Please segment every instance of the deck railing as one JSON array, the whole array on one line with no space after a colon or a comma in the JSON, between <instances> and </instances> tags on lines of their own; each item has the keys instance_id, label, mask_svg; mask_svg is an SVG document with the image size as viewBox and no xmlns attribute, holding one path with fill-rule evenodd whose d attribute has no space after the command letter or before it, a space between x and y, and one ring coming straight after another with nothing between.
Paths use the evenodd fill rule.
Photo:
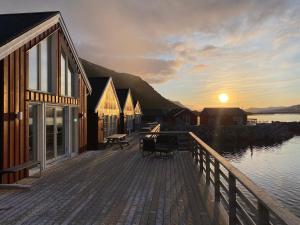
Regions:
<instances>
[{"instance_id":1,"label":"deck railing","mask_svg":"<svg viewBox=\"0 0 300 225\"><path fill-rule=\"evenodd\" d=\"M227 220L229 225L234 225L238 224L247 225L273 225L277 224L292 225L300 225L300 219L286 209L282 207L278 201L274 199L265 191L248 178L248 177L232 165L229 161L224 158L193 133L191 132L157 132L142 132L141 137L149 134L156 135L162 135L166 134L171 135L182 135L184 134L190 138L192 155L198 169L205 179L205 183L211 187L214 193L213 196L215 203L220 203L225 208L228 217Z\"/></svg>"}]
</instances>

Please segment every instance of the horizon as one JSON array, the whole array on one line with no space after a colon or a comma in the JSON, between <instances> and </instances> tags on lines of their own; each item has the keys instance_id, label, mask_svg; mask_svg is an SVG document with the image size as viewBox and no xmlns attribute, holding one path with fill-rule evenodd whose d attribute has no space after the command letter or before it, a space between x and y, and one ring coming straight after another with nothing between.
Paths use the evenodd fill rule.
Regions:
<instances>
[{"instance_id":1,"label":"horizon","mask_svg":"<svg viewBox=\"0 0 300 225\"><path fill-rule=\"evenodd\" d=\"M100 65L116 71L137 75L147 81L165 98L180 102L187 107L198 110L205 107L223 107L258 108L299 105L300 87L299 67L300 63L300 31L299 27L300 17L300 6L299 1L291 0L283 2L279 0L253 1L235 1L231 0L209 3L203 1L189 0L188 4L179 0L169 3L162 1L145 2L117 0L113 2L91 0L87 1L79 0L69 5L70 1L35 2L31 0L25 0L21 2L14 0L3 0L0 4L0 13L14 13L40 11L54 11L59 10L62 14L80 56ZM217 97L224 92L230 99L225 103L221 103Z\"/></svg>"}]
</instances>

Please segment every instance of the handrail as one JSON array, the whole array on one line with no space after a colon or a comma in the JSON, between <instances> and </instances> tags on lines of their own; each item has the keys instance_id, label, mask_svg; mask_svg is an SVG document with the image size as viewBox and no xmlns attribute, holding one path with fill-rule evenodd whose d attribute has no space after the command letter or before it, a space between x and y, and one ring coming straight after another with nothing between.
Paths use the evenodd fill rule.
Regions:
<instances>
[{"instance_id":1,"label":"handrail","mask_svg":"<svg viewBox=\"0 0 300 225\"><path fill-rule=\"evenodd\" d=\"M261 188L251 180L243 173L235 167L227 160L218 153L192 132L182 131L166 131L158 132L154 131L152 132L140 132L140 135L144 136L149 134L154 135L165 134L182 135L184 134L189 136L194 143L194 144L191 150L194 160L199 167L202 174L204 174L206 178L206 183L213 185L215 192L215 202L221 202L226 205L223 201L224 193L228 198L227 205L229 206L228 211L229 225L234 225L239 223L241 219L244 224L249 224L249 218L252 218L251 224L253 220L255 225L270 225L274 216L281 224L290 225L300 225L300 219L293 214L287 209L282 207L280 203L269 195L266 191ZM242 190L247 190L257 201L257 207L252 203L250 208L248 204L254 202L243 194ZM220 189L224 187L224 182L228 185L226 191L222 193ZM247 217L241 218L241 215L248 212ZM237 181L244 189L241 190L237 184ZM211 182L211 176L214 176L214 182ZM244 205L249 207L240 209ZM254 206L255 211L252 210ZM241 202L244 203L242 206ZM226 175L228 171L228 176Z\"/></svg>"},{"instance_id":2,"label":"handrail","mask_svg":"<svg viewBox=\"0 0 300 225\"><path fill-rule=\"evenodd\" d=\"M279 202L271 197L268 193L257 185L244 174L223 157L217 153L214 149L209 146L192 132L189 132L189 134L196 143L202 147L205 151L209 153L211 157L212 157L228 171L229 177L234 183L238 180L243 186L245 188L258 200L258 216L256 224L270 224L269 220L269 212L273 213L276 217L278 219L283 223L287 225L300 225L300 218L297 217L285 208L283 208ZM234 195L236 195L236 191L234 191ZM236 184L234 189L237 189ZM236 220L236 218L231 219ZM236 217L234 214L233 217ZM229 187L230 190L230 184Z\"/></svg>"}]
</instances>

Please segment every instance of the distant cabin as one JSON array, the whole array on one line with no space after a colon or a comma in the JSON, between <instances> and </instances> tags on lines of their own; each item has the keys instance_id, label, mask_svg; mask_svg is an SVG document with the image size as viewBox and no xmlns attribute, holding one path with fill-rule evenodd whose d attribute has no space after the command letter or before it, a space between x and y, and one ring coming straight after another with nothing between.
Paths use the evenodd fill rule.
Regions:
<instances>
[{"instance_id":1,"label":"distant cabin","mask_svg":"<svg viewBox=\"0 0 300 225\"><path fill-rule=\"evenodd\" d=\"M92 94L88 98L88 149L97 149L99 144L104 143L107 137L113 134L118 133L119 127L121 109L114 84L112 78L108 77L100 77L96 78L89 78L93 90Z\"/></svg>"},{"instance_id":2,"label":"distant cabin","mask_svg":"<svg viewBox=\"0 0 300 225\"><path fill-rule=\"evenodd\" d=\"M134 100L134 129L135 131L140 129L141 127L142 119L142 115L143 115L141 106L139 101L138 100Z\"/></svg>"},{"instance_id":3,"label":"distant cabin","mask_svg":"<svg viewBox=\"0 0 300 225\"><path fill-rule=\"evenodd\" d=\"M243 110L239 108L204 108L200 115L200 124L203 125L213 125L211 126L220 125L246 125L247 123L247 113Z\"/></svg>"},{"instance_id":4,"label":"distant cabin","mask_svg":"<svg viewBox=\"0 0 300 225\"><path fill-rule=\"evenodd\" d=\"M177 108L171 110L166 114L164 118L164 122L167 126L168 128L172 128L178 130L184 130L190 127L190 126L194 126L197 125L197 121L198 121L197 117L198 117L194 112L186 108Z\"/></svg>"},{"instance_id":5,"label":"distant cabin","mask_svg":"<svg viewBox=\"0 0 300 225\"><path fill-rule=\"evenodd\" d=\"M41 161L42 169L46 169L56 161L67 159L87 149L87 111L86 106L87 96L92 90L60 12L41 12L37 13L29 13L0 15L0 135L0 169L15 168L30 161ZM12 183L27 176L29 171L25 169L12 174L4 174L1 178L1 183Z\"/></svg>"},{"instance_id":6,"label":"distant cabin","mask_svg":"<svg viewBox=\"0 0 300 225\"><path fill-rule=\"evenodd\" d=\"M132 96L131 91L130 89L116 89L117 94L121 108L120 119L120 130L119 128L120 133L129 133L133 132L134 128L134 118L135 114L133 100Z\"/></svg>"}]
</instances>

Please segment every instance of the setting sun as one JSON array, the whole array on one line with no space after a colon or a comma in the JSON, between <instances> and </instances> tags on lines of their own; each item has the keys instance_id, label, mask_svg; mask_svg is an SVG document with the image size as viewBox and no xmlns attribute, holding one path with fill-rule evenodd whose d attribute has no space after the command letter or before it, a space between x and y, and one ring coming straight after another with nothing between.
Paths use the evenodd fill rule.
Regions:
<instances>
[{"instance_id":1,"label":"setting sun","mask_svg":"<svg viewBox=\"0 0 300 225\"><path fill-rule=\"evenodd\" d=\"M218 97L220 102L223 103L227 103L229 99L228 95L224 93L221 94L220 93Z\"/></svg>"}]
</instances>

